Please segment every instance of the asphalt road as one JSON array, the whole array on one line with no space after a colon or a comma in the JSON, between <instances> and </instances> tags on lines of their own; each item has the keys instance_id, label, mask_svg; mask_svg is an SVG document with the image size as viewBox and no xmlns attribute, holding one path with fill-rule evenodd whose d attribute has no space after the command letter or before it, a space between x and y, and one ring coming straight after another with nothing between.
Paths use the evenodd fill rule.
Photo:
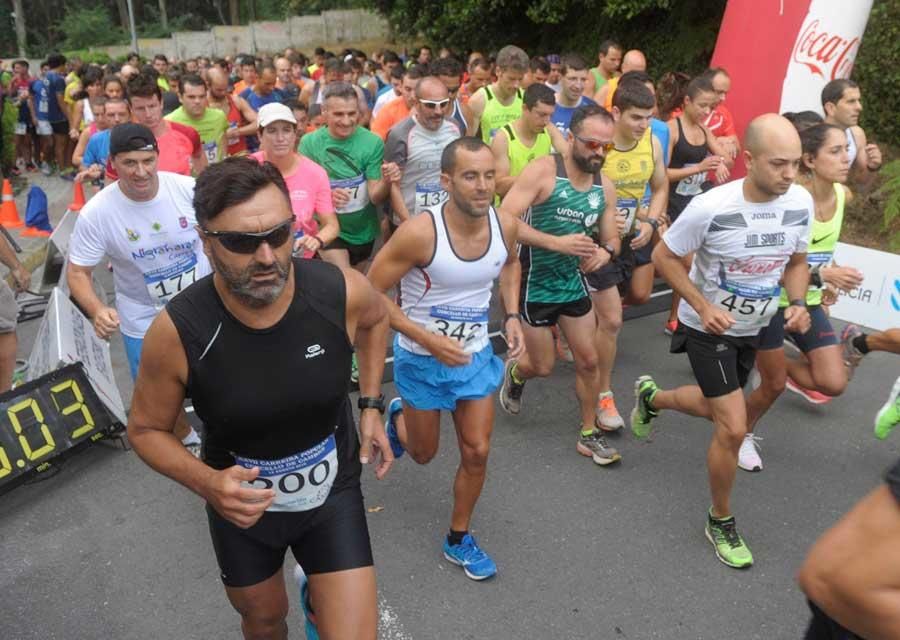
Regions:
<instances>
[{"instance_id":1,"label":"asphalt road","mask_svg":"<svg viewBox=\"0 0 900 640\"><path fill-rule=\"evenodd\" d=\"M793 577L812 541L873 486L900 452L900 436L881 443L872 437L872 419L900 371L900 360L882 353L868 356L844 396L819 408L787 392L761 424L763 473L738 472L733 502L738 524L757 560L752 570L738 571L719 564L702 532L709 500L704 459L711 428L701 420L664 413L652 443L636 443L628 433L612 438L624 456L620 465L603 469L575 452L577 417L572 364L561 363L551 378L527 384L522 415L514 418L497 411L488 480L474 519L474 533L500 566L497 578L476 584L443 559L439 546L448 526L452 478L458 459L449 417L445 417L443 449L431 464L421 467L405 457L381 483L366 469L364 484L379 583L381 637L390 639L729 638L735 640L801 638L809 615ZM73 639L240 638L238 615L231 610L221 587L200 498L147 468L134 453L103 443L68 459L56 475L0 496L0 579L2 636L9 639ZM686 356L669 355L660 314L627 321L621 339L614 386L623 415L631 409L633 379L650 371L664 387L691 380ZM126 402L131 388L119 339L112 340L114 359ZM290 583L292 637L304 637L294 587ZM38 320L20 327L20 352L27 356Z\"/></svg>"}]
</instances>

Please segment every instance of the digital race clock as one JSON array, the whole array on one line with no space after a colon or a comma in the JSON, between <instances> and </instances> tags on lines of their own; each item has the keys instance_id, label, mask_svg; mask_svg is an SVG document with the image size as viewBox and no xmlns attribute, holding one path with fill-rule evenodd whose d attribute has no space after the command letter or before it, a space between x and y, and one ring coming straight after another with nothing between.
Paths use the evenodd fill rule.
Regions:
<instances>
[{"instance_id":1,"label":"digital race clock","mask_svg":"<svg viewBox=\"0 0 900 640\"><path fill-rule=\"evenodd\" d=\"M93 389L80 363L75 363L54 371L0 395L0 493L5 492L30 476L48 468L49 462L82 445L93 442L120 429L121 425L113 420Z\"/></svg>"}]
</instances>

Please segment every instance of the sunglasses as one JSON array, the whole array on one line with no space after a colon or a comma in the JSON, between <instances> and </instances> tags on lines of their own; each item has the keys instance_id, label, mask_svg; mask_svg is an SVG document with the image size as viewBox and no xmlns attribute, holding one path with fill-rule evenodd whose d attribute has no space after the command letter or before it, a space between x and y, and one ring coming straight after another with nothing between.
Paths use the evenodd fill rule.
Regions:
<instances>
[{"instance_id":1,"label":"sunglasses","mask_svg":"<svg viewBox=\"0 0 900 640\"><path fill-rule=\"evenodd\" d=\"M446 108L449 104L449 99L445 99L437 101L431 100L427 100L419 99L418 102L422 105L428 107L432 109L442 109Z\"/></svg>"},{"instance_id":2,"label":"sunglasses","mask_svg":"<svg viewBox=\"0 0 900 640\"><path fill-rule=\"evenodd\" d=\"M239 254L254 254L264 241L273 249L281 247L293 236L293 228L295 217L292 217L265 231L257 232L215 231L201 228L204 235L216 238L223 247L229 251Z\"/></svg>"},{"instance_id":3,"label":"sunglasses","mask_svg":"<svg viewBox=\"0 0 900 640\"><path fill-rule=\"evenodd\" d=\"M604 142L581 137L573 133L574 138L586 146L589 150L596 151L602 149L607 152L614 147L614 143L610 142Z\"/></svg>"}]
</instances>

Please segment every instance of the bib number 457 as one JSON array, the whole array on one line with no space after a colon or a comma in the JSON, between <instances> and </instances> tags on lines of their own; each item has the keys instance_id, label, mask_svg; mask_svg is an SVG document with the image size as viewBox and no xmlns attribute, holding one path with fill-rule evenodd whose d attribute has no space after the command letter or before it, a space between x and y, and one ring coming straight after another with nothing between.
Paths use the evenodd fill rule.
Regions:
<instances>
[{"instance_id":1,"label":"bib number 457","mask_svg":"<svg viewBox=\"0 0 900 640\"><path fill-rule=\"evenodd\" d=\"M750 299L741 297L735 294L733 294L720 300L719 304L730 312L739 314L745 316L756 316L765 317L773 299L771 297L760 299Z\"/></svg>"}]
</instances>

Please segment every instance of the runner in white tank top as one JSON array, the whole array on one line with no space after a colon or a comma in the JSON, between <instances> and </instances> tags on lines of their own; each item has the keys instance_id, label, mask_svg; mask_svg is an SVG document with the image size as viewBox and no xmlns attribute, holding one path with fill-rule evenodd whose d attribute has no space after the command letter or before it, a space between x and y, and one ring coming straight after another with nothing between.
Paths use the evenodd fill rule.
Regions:
<instances>
[{"instance_id":1,"label":"runner in white tank top","mask_svg":"<svg viewBox=\"0 0 900 640\"><path fill-rule=\"evenodd\" d=\"M461 567L471 579L483 580L496 574L496 565L468 533L471 517L484 482L494 418L494 393L501 382L503 363L494 353L487 333L493 279L499 277L506 315L502 324L514 358L522 351L523 339L518 312L520 269L515 249L518 238L517 220L500 217L491 205L495 189L494 162L490 148L478 138L464 137L449 143L441 157L441 186L448 198L441 206L404 221L377 255L367 276L382 293L400 283L398 304L389 301L390 325L399 333L394 345L394 381L400 395L390 402L386 427L395 457L407 452L420 465L431 461L438 449L441 410L451 411L460 446L460 464L454 484L454 504L449 533L443 547L444 558Z\"/></svg>"}]
</instances>

